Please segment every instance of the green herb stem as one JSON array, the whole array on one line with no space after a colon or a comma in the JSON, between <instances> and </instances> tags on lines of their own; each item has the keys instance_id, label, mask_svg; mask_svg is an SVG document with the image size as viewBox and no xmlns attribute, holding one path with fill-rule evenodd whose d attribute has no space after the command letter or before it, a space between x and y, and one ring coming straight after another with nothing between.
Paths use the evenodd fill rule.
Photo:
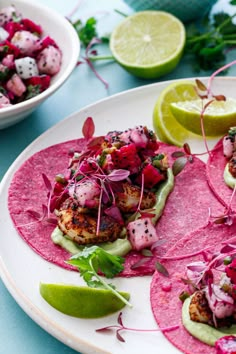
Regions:
<instances>
[{"instance_id":1,"label":"green herb stem","mask_svg":"<svg viewBox=\"0 0 236 354\"><path fill-rule=\"evenodd\" d=\"M104 60L115 60L115 58L111 55L100 55L98 56L88 56L88 59L93 62L95 61Z\"/></svg>"},{"instance_id":2,"label":"green herb stem","mask_svg":"<svg viewBox=\"0 0 236 354\"><path fill-rule=\"evenodd\" d=\"M109 290L124 303L130 307L131 308L132 308L132 304L125 299L121 294L103 280L103 278L98 275L95 270L93 266L92 257L89 261L90 266L93 272L95 277L97 278L97 280L103 284L103 286Z\"/></svg>"}]
</instances>

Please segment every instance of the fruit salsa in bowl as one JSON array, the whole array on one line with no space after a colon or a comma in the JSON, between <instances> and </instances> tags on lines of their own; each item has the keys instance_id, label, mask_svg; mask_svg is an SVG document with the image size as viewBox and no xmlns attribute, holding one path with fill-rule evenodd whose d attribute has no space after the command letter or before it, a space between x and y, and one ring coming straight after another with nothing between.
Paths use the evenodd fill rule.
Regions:
<instances>
[{"instance_id":1,"label":"fruit salsa in bowl","mask_svg":"<svg viewBox=\"0 0 236 354\"><path fill-rule=\"evenodd\" d=\"M68 78L76 65L79 56L80 44L77 34L68 20L56 12L28 0L15 0L17 1L2 0L0 7L0 129L8 127L23 119L31 113L60 87Z\"/></svg>"}]
</instances>

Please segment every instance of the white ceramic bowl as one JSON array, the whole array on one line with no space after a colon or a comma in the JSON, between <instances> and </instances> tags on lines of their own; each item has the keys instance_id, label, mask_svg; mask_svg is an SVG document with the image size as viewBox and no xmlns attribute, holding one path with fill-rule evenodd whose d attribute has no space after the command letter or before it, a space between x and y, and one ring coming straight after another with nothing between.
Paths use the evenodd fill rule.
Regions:
<instances>
[{"instance_id":1,"label":"white ceramic bowl","mask_svg":"<svg viewBox=\"0 0 236 354\"><path fill-rule=\"evenodd\" d=\"M7 107L0 109L0 129L8 127L27 117L31 113L63 84L72 72L78 60L80 51L80 43L76 32L68 20L55 11L30 0L0 0L0 7L2 8L7 6L14 5L23 15L23 16L31 19L42 26L44 32L43 35L50 35L56 42L62 51L62 65L59 73L54 76L51 81L50 87L38 95L26 101Z\"/></svg>"}]
</instances>

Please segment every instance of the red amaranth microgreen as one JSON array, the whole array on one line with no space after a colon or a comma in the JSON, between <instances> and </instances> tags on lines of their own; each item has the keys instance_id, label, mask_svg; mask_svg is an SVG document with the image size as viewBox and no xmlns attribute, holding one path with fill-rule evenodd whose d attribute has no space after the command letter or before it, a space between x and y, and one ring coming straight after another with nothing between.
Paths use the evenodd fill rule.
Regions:
<instances>
[{"instance_id":1,"label":"red amaranth microgreen","mask_svg":"<svg viewBox=\"0 0 236 354\"><path fill-rule=\"evenodd\" d=\"M82 130L83 135L86 140L90 140L93 136L95 131L95 126L92 118L91 117L87 117L83 125Z\"/></svg>"},{"instance_id":2,"label":"red amaranth microgreen","mask_svg":"<svg viewBox=\"0 0 236 354\"><path fill-rule=\"evenodd\" d=\"M122 313L123 312L119 313L117 320L118 325L113 325L104 327L97 329L96 328L96 332L105 333L112 332L110 331L115 331L116 337L119 341L124 342L125 342L125 339L121 336L120 332L122 331L141 332L145 333L150 332L167 332L175 330L179 328L180 327L179 323L178 325L173 325L168 327L151 329L140 329L128 327L123 324Z\"/></svg>"}]
</instances>

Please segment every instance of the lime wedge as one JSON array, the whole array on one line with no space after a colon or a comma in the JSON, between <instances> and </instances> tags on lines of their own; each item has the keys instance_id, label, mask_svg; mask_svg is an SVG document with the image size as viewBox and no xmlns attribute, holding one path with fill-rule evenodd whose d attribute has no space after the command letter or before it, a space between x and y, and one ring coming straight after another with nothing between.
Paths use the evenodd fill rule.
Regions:
<instances>
[{"instance_id":1,"label":"lime wedge","mask_svg":"<svg viewBox=\"0 0 236 354\"><path fill-rule=\"evenodd\" d=\"M66 284L62 284L40 283L40 294L50 305L61 312L70 316L82 318L99 318L116 312L120 310L125 306L124 302L115 296L110 290L93 288L82 286L78 286ZM128 292L120 292L120 294L128 300L130 296Z\"/></svg>"},{"instance_id":2,"label":"lime wedge","mask_svg":"<svg viewBox=\"0 0 236 354\"><path fill-rule=\"evenodd\" d=\"M204 131L207 136L213 136L222 135L228 132L229 128L236 125L236 100L231 98L227 98L226 101L218 101L214 100L208 105L204 113L203 117ZM201 124L201 113L204 105L211 100L207 99L202 100L198 99L196 100L171 103L171 110L173 114L177 120L183 127L196 134L202 135Z\"/></svg>"},{"instance_id":3,"label":"lime wedge","mask_svg":"<svg viewBox=\"0 0 236 354\"><path fill-rule=\"evenodd\" d=\"M184 26L180 20L168 13L160 11L142 11L129 16L116 27L111 34L110 43L110 49L114 57L119 64L133 75L143 78L150 79L164 75L172 71L178 63L182 55L185 42L185 30Z\"/></svg>"},{"instance_id":4,"label":"lime wedge","mask_svg":"<svg viewBox=\"0 0 236 354\"><path fill-rule=\"evenodd\" d=\"M186 129L177 121L173 115L170 107L173 102L184 101L188 101L193 100L198 98L195 88L194 82L186 81L177 81L167 86L162 92L158 98L156 103L154 107L153 116L153 122L154 128L160 140L178 146L182 146L187 141L194 141L197 139L200 143L200 137L197 135L190 132Z\"/></svg>"}]
</instances>

